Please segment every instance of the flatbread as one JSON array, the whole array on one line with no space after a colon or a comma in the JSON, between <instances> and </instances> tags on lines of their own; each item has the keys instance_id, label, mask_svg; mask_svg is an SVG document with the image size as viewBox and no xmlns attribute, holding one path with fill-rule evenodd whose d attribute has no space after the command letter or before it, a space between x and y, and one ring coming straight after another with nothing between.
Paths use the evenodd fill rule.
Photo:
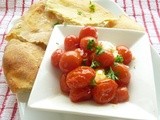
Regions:
<instances>
[{"instance_id":1,"label":"flatbread","mask_svg":"<svg viewBox=\"0 0 160 120\"><path fill-rule=\"evenodd\" d=\"M113 28L127 29L133 30L144 31L145 31L144 27L141 25L140 25L132 19L125 15L121 15L117 21L114 27L113 25Z\"/></svg>"},{"instance_id":2,"label":"flatbread","mask_svg":"<svg viewBox=\"0 0 160 120\"><path fill-rule=\"evenodd\" d=\"M96 3L89 0L47 0L46 5L46 10L51 12L56 15L57 19L61 20L65 23L67 24L78 25L85 25L96 26L107 27L110 21L112 24L116 24L112 21L116 21L118 19L113 14Z\"/></svg>"},{"instance_id":3,"label":"flatbread","mask_svg":"<svg viewBox=\"0 0 160 120\"><path fill-rule=\"evenodd\" d=\"M44 50L40 47L32 43L26 42L22 42L16 39L13 39L9 41L5 49L4 55L3 58L3 67L4 73L6 77L8 84L12 91L13 92L17 93L20 91L24 91L31 90L32 87L35 79L41 62L44 54Z\"/></svg>"},{"instance_id":4,"label":"flatbread","mask_svg":"<svg viewBox=\"0 0 160 120\"><path fill-rule=\"evenodd\" d=\"M6 35L6 40L17 39L22 40L20 41L25 41L34 43L43 45L44 44L46 46L50 37L52 29L53 29L53 25L57 22L57 20L53 14L46 12L45 11L45 1L41 1L37 3L32 5L29 10L29 11L26 12L22 17L11 30L7 36Z\"/></svg>"}]
</instances>

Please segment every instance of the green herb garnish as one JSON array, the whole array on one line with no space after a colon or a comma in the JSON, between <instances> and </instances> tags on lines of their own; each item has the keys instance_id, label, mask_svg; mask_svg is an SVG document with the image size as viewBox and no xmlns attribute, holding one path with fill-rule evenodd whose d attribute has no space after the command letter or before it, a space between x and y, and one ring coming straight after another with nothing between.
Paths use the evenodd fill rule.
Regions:
<instances>
[{"instance_id":1,"label":"green herb garnish","mask_svg":"<svg viewBox=\"0 0 160 120\"><path fill-rule=\"evenodd\" d=\"M91 66L89 67L94 68L101 66L99 65L101 64L97 61L92 61Z\"/></svg>"},{"instance_id":2,"label":"green herb garnish","mask_svg":"<svg viewBox=\"0 0 160 120\"><path fill-rule=\"evenodd\" d=\"M90 11L91 12L95 12L95 5L90 1L89 7Z\"/></svg>"},{"instance_id":3,"label":"green herb garnish","mask_svg":"<svg viewBox=\"0 0 160 120\"><path fill-rule=\"evenodd\" d=\"M78 16L79 15L82 15L82 12L81 11L77 11Z\"/></svg>"},{"instance_id":4,"label":"green herb garnish","mask_svg":"<svg viewBox=\"0 0 160 120\"><path fill-rule=\"evenodd\" d=\"M105 52L102 46L100 45L98 46L96 46L96 55L99 55Z\"/></svg>"},{"instance_id":5,"label":"green herb garnish","mask_svg":"<svg viewBox=\"0 0 160 120\"><path fill-rule=\"evenodd\" d=\"M110 68L106 73L107 78L114 80L118 80L117 74L113 71L111 67Z\"/></svg>"},{"instance_id":6,"label":"green herb garnish","mask_svg":"<svg viewBox=\"0 0 160 120\"><path fill-rule=\"evenodd\" d=\"M124 60L122 56L121 55L117 55L115 58L115 62L122 63L123 63Z\"/></svg>"},{"instance_id":7,"label":"green herb garnish","mask_svg":"<svg viewBox=\"0 0 160 120\"><path fill-rule=\"evenodd\" d=\"M87 49L93 51L95 46L95 42L94 39L90 39L88 40Z\"/></svg>"},{"instance_id":8,"label":"green herb garnish","mask_svg":"<svg viewBox=\"0 0 160 120\"><path fill-rule=\"evenodd\" d=\"M89 19L92 20L91 16Z\"/></svg>"}]
</instances>

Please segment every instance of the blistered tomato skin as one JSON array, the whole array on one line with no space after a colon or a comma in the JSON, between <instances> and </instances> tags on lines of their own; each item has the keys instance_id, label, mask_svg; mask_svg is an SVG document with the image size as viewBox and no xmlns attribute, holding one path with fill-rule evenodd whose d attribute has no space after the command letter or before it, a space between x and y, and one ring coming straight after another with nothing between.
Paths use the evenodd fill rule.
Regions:
<instances>
[{"instance_id":1,"label":"blistered tomato skin","mask_svg":"<svg viewBox=\"0 0 160 120\"><path fill-rule=\"evenodd\" d=\"M129 66L127 66L132 60L132 53L127 47L122 45L116 46L109 42L104 42L98 41L98 33L96 28L89 26L84 26L80 31L78 36L73 35L69 35L64 38L64 50L58 49L52 54L51 59L52 66L56 67L60 69L62 74L59 82L61 91L66 95L68 95L71 101L75 103L92 99L95 103L100 104L104 104L111 103L115 104L128 101L129 97L128 86L130 82L131 75L129 71Z\"/></svg>"},{"instance_id":2,"label":"blistered tomato skin","mask_svg":"<svg viewBox=\"0 0 160 120\"><path fill-rule=\"evenodd\" d=\"M89 26L85 26L87 27L83 27L80 32L79 35L79 39L81 39L85 37L90 36L94 37L96 40L98 37L98 33L96 28Z\"/></svg>"},{"instance_id":3,"label":"blistered tomato skin","mask_svg":"<svg viewBox=\"0 0 160 120\"><path fill-rule=\"evenodd\" d=\"M123 58L124 59L123 63L126 65L128 65L132 60L132 54L130 50L126 47L122 45L121 46L117 46L116 48L118 52L118 54L120 54Z\"/></svg>"},{"instance_id":4,"label":"blistered tomato skin","mask_svg":"<svg viewBox=\"0 0 160 120\"><path fill-rule=\"evenodd\" d=\"M117 88L118 86L116 82L110 79L111 80L104 80L104 81L99 83L94 87L92 92L93 98L94 101L99 104L104 104L110 102L114 97L116 93Z\"/></svg>"},{"instance_id":5,"label":"blistered tomato skin","mask_svg":"<svg viewBox=\"0 0 160 120\"><path fill-rule=\"evenodd\" d=\"M90 66L92 61L90 61L90 58L88 57L90 57L88 53L86 52L84 52L82 56L83 59L82 64L84 66Z\"/></svg>"},{"instance_id":6,"label":"blistered tomato skin","mask_svg":"<svg viewBox=\"0 0 160 120\"><path fill-rule=\"evenodd\" d=\"M118 80L115 81L117 82L119 86L128 86L128 85L130 82L131 74L130 74L128 66L127 66L123 64L118 63L112 66L112 70L116 73L117 73Z\"/></svg>"},{"instance_id":7,"label":"blistered tomato skin","mask_svg":"<svg viewBox=\"0 0 160 120\"><path fill-rule=\"evenodd\" d=\"M114 57L112 53L108 51L105 51L105 52L98 55L95 54L95 55L94 59L100 63L101 67L106 68L111 66L112 64L113 66L114 61Z\"/></svg>"},{"instance_id":8,"label":"blistered tomato skin","mask_svg":"<svg viewBox=\"0 0 160 120\"><path fill-rule=\"evenodd\" d=\"M129 95L127 87L119 87L116 92L115 97L109 102L112 103L117 104L118 103L125 102L129 100Z\"/></svg>"},{"instance_id":9,"label":"blistered tomato skin","mask_svg":"<svg viewBox=\"0 0 160 120\"><path fill-rule=\"evenodd\" d=\"M60 70L65 73L67 73L76 68L80 66L82 62L82 58L80 54L78 52L74 51L68 51L64 53L61 57L59 64Z\"/></svg>"},{"instance_id":10,"label":"blistered tomato skin","mask_svg":"<svg viewBox=\"0 0 160 120\"><path fill-rule=\"evenodd\" d=\"M66 78L67 74L62 74L61 78L60 79L60 87L63 93L68 94L69 94L70 90L70 89L66 83Z\"/></svg>"},{"instance_id":11,"label":"blistered tomato skin","mask_svg":"<svg viewBox=\"0 0 160 120\"><path fill-rule=\"evenodd\" d=\"M95 51L95 48L98 44L97 38L96 40L94 37L88 36L86 37L82 37L84 38L80 39L80 48L86 52L90 53Z\"/></svg>"},{"instance_id":12,"label":"blistered tomato skin","mask_svg":"<svg viewBox=\"0 0 160 120\"><path fill-rule=\"evenodd\" d=\"M94 70L94 69L91 68L87 66L81 66L77 68L68 73L66 80L66 82L69 88L72 89L82 88L90 85L91 81L92 80L93 80L96 74Z\"/></svg>"},{"instance_id":13,"label":"blistered tomato skin","mask_svg":"<svg viewBox=\"0 0 160 120\"><path fill-rule=\"evenodd\" d=\"M64 50L62 49L57 49L56 51L52 53L51 58L52 67L53 66L59 68L59 62L61 57L64 52Z\"/></svg>"},{"instance_id":14,"label":"blistered tomato skin","mask_svg":"<svg viewBox=\"0 0 160 120\"><path fill-rule=\"evenodd\" d=\"M71 89L69 96L72 102L78 102L85 101L91 99L92 95L91 92L91 88L87 86L87 87L75 89Z\"/></svg>"},{"instance_id":15,"label":"blistered tomato skin","mask_svg":"<svg viewBox=\"0 0 160 120\"><path fill-rule=\"evenodd\" d=\"M74 35L70 35L66 37L65 36L64 45L66 51L74 50L79 47L80 42L78 37L77 37Z\"/></svg>"}]
</instances>

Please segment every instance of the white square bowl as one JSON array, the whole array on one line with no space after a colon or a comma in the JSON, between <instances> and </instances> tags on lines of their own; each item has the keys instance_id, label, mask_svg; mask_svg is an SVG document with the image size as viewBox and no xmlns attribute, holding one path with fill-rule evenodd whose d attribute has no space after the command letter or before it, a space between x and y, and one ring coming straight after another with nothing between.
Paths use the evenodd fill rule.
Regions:
<instances>
[{"instance_id":1,"label":"white square bowl","mask_svg":"<svg viewBox=\"0 0 160 120\"><path fill-rule=\"evenodd\" d=\"M52 68L50 60L51 54L58 48L63 48L64 38L68 35L72 34L78 36L79 32L82 27L78 26L70 26L58 25L54 27L54 28L47 48L36 79L29 99L28 104L30 108L56 112L60 113L61 112L71 114L78 114L91 116L110 117L132 119L146 119L151 120L157 118L157 105L155 88L153 71L151 57L149 43L145 37L145 33L131 30L110 29L106 28L97 28L98 32L98 40L103 41L101 40L106 40L111 42L116 45L124 45L130 48L135 58L135 60L130 64L131 80L129 87L130 100L127 102L116 104L111 104L99 105L91 101L76 103L71 102L68 96L65 96L61 91L59 85L59 72L56 68Z\"/></svg>"}]
</instances>

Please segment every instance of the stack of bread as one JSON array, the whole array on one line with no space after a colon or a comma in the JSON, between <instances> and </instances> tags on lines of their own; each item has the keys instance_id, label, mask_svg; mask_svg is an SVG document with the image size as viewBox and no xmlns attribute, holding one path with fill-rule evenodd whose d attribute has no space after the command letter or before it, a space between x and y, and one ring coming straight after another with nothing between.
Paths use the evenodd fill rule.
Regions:
<instances>
[{"instance_id":1,"label":"stack of bread","mask_svg":"<svg viewBox=\"0 0 160 120\"><path fill-rule=\"evenodd\" d=\"M52 30L56 24L63 24L68 25L66 24L76 25L105 27L112 28L131 29L135 30L144 31L144 28L136 23L135 21L131 20L128 16L122 15L118 17L106 9L105 9L96 3L88 0L41 0L40 2L34 3L24 15L17 22L6 36L8 43L5 49L3 59L3 68L6 79L9 86L13 93L21 95L29 94L31 90L33 85L46 48L51 34Z\"/></svg>"}]
</instances>

